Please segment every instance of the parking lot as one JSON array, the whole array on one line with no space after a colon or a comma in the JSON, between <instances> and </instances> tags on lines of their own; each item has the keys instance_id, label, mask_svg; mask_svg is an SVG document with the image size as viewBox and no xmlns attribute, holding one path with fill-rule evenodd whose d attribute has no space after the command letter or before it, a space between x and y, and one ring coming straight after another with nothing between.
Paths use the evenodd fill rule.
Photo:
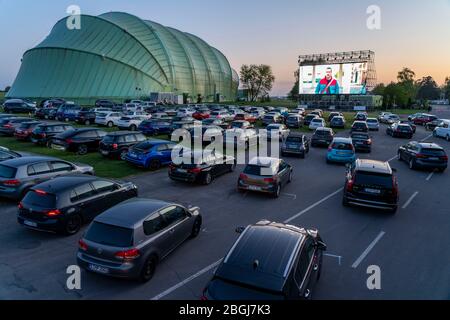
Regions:
<instances>
[{"instance_id":1,"label":"parking lot","mask_svg":"<svg viewBox=\"0 0 450 320\"><path fill-rule=\"evenodd\" d=\"M140 197L153 198L199 207L203 216L203 230L197 238L185 243L159 264L154 278L146 284L107 278L82 271L82 290L67 290L66 285L66 267L76 264L79 235L66 237L32 231L20 227L16 220L16 204L4 201L0 202L0 241L3 245L0 251L0 299L199 299L203 289L216 267L237 238L236 227L243 226L265 219L310 228L318 228L328 247L324 261L323 275L315 291L314 299L450 299L450 252L448 246L450 225L448 191L450 187L449 172L410 171L407 164L397 161L397 149L408 141L387 136L385 124L378 132L372 132L373 148L371 154L357 154L361 158L390 161L392 167L397 169L400 191L400 207L396 215L365 208L347 208L342 206L342 192L345 176L345 167L340 165L328 165L325 160L326 148L312 148L305 160L287 157L283 158L294 167L294 181L282 190L281 198L275 199L264 195L238 192L236 186L241 167L234 172L220 177L208 186L179 183L170 180L165 169L152 173L147 173L128 179L138 185ZM381 269L381 290L368 290L366 283L368 277L367 266L376 265ZM450 144L444 140L433 138L430 132L419 126L413 140L439 143L450 154ZM443 108L433 113L443 118L450 118L450 110ZM343 131L338 136L348 136L348 131Z\"/></svg>"}]
</instances>

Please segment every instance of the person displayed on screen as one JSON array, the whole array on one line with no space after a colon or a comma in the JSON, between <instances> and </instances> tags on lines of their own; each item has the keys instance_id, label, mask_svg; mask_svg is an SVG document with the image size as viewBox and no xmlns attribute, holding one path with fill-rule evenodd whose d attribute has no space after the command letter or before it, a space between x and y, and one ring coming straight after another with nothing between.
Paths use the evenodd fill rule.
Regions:
<instances>
[{"instance_id":1,"label":"person displayed on screen","mask_svg":"<svg viewBox=\"0 0 450 320\"><path fill-rule=\"evenodd\" d=\"M333 73L332 68L328 67L326 70L326 74L324 78L320 80L316 88L316 94L339 94L340 90L339 84L337 80L333 78Z\"/></svg>"}]
</instances>

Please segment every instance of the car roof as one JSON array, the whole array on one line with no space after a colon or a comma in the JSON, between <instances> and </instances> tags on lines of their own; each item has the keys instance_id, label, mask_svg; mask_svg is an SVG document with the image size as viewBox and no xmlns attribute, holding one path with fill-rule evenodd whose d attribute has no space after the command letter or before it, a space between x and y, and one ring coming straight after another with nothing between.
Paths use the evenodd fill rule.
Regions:
<instances>
[{"instance_id":1,"label":"car roof","mask_svg":"<svg viewBox=\"0 0 450 320\"><path fill-rule=\"evenodd\" d=\"M256 157L250 160L249 165L252 165L266 167L271 167L279 163L280 160L276 158L266 157Z\"/></svg>"},{"instance_id":2,"label":"car roof","mask_svg":"<svg viewBox=\"0 0 450 320\"><path fill-rule=\"evenodd\" d=\"M152 214L162 209L176 204L171 203L159 200L138 198L134 198L119 204L113 207L96 217L94 221L115 226L133 229L141 225L143 221Z\"/></svg>"},{"instance_id":3,"label":"car roof","mask_svg":"<svg viewBox=\"0 0 450 320\"><path fill-rule=\"evenodd\" d=\"M352 140L349 138L348 138L337 137L333 139L333 143L343 143L352 144Z\"/></svg>"},{"instance_id":4,"label":"car roof","mask_svg":"<svg viewBox=\"0 0 450 320\"><path fill-rule=\"evenodd\" d=\"M140 132L132 131L116 131L114 132L110 132L106 134L109 136L120 136L132 134L140 134Z\"/></svg>"},{"instance_id":5,"label":"car roof","mask_svg":"<svg viewBox=\"0 0 450 320\"><path fill-rule=\"evenodd\" d=\"M73 175L69 175L56 178L42 183L32 188L34 190L41 190L52 194L56 194L67 191L67 190L71 190L81 185L86 183L91 182L98 180L109 180L107 179L99 178L94 176L79 174L75 174Z\"/></svg>"},{"instance_id":6,"label":"car roof","mask_svg":"<svg viewBox=\"0 0 450 320\"><path fill-rule=\"evenodd\" d=\"M316 131L316 132L319 131L326 131L330 132L333 130L331 128L325 127L319 127L321 128L317 128Z\"/></svg>"},{"instance_id":7,"label":"car roof","mask_svg":"<svg viewBox=\"0 0 450 320\"><path fill-rule=\"evenodd\" d=\"M430 149L434 149L443 150L443 148L437 144L433 143L418 143L418 145L422 148Z\"/></svg>"},{"instance_id":8,"label":"car roof","mask_svg":"<svg viewBox=\"0 0 450 320\"><path fill-rule=\"evenodd\" d=\"M3 161L2 164L3 165L11 167L19 167L23 165L27 165L43 161L57 161L61 160L53 157L37 156L26 156L28 157L24 157L7 160Z\"/></svg>"},{"instance_id":9,"label":"car roof","mask_svg":"<svg viewBox=\"0 0 450 320\"><path fill-rule=\"evenodd\" d=\"M391 175L393 171L392 170L388 162L384 162L380 161L363 159L358 159L356 162L356 170L359 171L372 172Z\"/></svg>"},{"instance_id":10,"label":"car roof","mask_svg":"<svg viewBox=\"0 0 450 320\"><path fill-rule=\"evenodd\" d=\"M301 133L297 132L290 132L288 136L288 138L291 137L304 137L305 135Z\"/></svg>"},{"instance_id":11,"label":"car roof","mask_svg":"<svg viewBox=\"0 0 450 320\"><path fill-rule=\"evenodd\" d=\"M263 221L257 224L247 227L233 246L216 272L216 276L263 289L277 291L282 291L298 251L304 241L307 237L307 233L304 229L266 221Z\"/></svg>"}]
</instances>

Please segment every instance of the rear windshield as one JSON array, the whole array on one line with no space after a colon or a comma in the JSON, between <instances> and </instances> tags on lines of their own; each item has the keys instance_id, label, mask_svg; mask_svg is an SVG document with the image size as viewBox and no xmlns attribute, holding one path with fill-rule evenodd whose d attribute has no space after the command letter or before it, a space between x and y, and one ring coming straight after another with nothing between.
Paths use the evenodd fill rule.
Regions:
<instances>
[{"instance_id":1,"label":"rear windshield","mask_svg":"<svg viewBox=\"0 0 450 320\"><path fill-rule=\"evenodd\" d=\"M403 126L398 126L398 130L407 132L412 130L410 126L408 125L401 125Z\"/></svg>"},{"instance_id":2,"label":"rear windshield","mask_svg":"<svg viewBox=\"0 0 450 320\"><path fill-rule=\"evenodd\" d=\"M147 141L139 143L134 147L134 149L147 151L148 150L152 149L154 147L154 143Z\"/></svg>"},{"instance_id":3,"label":"rear windshield","mask_svg":"<svg viewBox=\"0 0 450 320\"><path fill-rule=\"evenodd\" d=\"M367 172L358 172L356 175L355 179L355 183L356 185L373 186L380 186L386 188L392 188L393 186L393 180L391 175L380 174Z\"/></svg>"},{"instance_id":4,"label":"rear windshield","mask_svg":"<svg viewBox=\"0 0 450 320\"><path fill-rule=\"evenodd\" d=\"M360 134L354 134L350 137L352 137L352 139L369 139L369 136L368 135Z\"/></svg>"},{"instance_id":5,"label":"rear windshield","mask_svg":"<svg viewBox=\"0 0 450 320\"><path fill-rule=\"evenodd\" d=\"M288 137L286 140L286 142L296 143L300 143L302 142L302 138L300 137Z\"/></svg>"},{"instance_id":6,"label":"rear windshield","mask_svg":"<svg viewBox=\"0 0 450 320\"><path fill-rule=\"evenodd\" d=\"M244 174L254 175L259 176L263 176L261 173L262 169L264 169L264 173L268 173L272 170L270 168L262 167L255 165L247 165L245 169L244 170ZM273 176L270 174L266 175L264 176Z\"/></svg>"},{"instance_id":7,"label":"rear windshield","mask_svg":"<svg viewBox=\"0 0 450 320\"><path fill-rule=\"evenodd\" d=\"M110 225L97 222L93 222L91 226L88 230L85 236L86 239L93 242L109 246L118 247L131 247L133 244L133 230L126 228Z\"/></svg>"},{"instance_id":8,"label":"rear windshield","mask_svg":"<svg viewBox=\"0 0 450 320\"><path fill-rule=\"evenodd\" d=\"M315 133L315 135L322 136L331 136L331 131L323 130L317 130Z\"/></svg>"},{"instance_id":9,"label":"rear windshield","mask_svg":"<svg viewBox=\"0 0 450 320\"><path fill-rule=\"evenodd\" d=\"M17 169L15 168L9 167L4 165L0 165L0 177L3 178L8 178L6 179L14 178L16 174Z\"/></svg>"},{"instance_id":10,"label":"rear windshield","mask_svg":"<svg viewBox=\"0 0 450 320\"><path fill-rule=\"evenodd\" d=\"M434 149L422 149L421 152L422 153L426 155L442 157L446 155L444 150Z\"/></svg>"},{"instance_id":11,"label":"rear windshield","mask_svg":"<svg viewBox=\"0 0 450 320\"><path fill-rule=\"evenodd\" d=\"M340 142L335 142L332 147L333 149L340 150L353 150L353 148L352 144Z\"/></svg>"},{"instance_id":12,"label":"rear windshield","mask_svg":"<svg viewBox=\"0 0 450 320\"><path fill-rule=\"evenodd\" d=\"M29 191L26 195L22 201L24 203L28 205L49 209L56 208L56 195L47 193L40 193L33 191Z\"/></svg>"}]
</instances>

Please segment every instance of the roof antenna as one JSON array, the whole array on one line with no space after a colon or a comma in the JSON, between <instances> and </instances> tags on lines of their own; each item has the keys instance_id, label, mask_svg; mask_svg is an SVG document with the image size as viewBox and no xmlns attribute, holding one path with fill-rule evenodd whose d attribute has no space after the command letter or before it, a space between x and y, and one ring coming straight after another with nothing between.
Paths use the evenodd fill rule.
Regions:
<instances>
[{"instance_id":1,"label":"roof antenna","mask_svg":"<svg viewBox=\"0 0 450 320\"><path fill-rule=\"evenodd\" d=\"M256 260L253 262L253 267L255 271L259 266L259 262L260 261Z\"/></svg>"}]
</instances>

